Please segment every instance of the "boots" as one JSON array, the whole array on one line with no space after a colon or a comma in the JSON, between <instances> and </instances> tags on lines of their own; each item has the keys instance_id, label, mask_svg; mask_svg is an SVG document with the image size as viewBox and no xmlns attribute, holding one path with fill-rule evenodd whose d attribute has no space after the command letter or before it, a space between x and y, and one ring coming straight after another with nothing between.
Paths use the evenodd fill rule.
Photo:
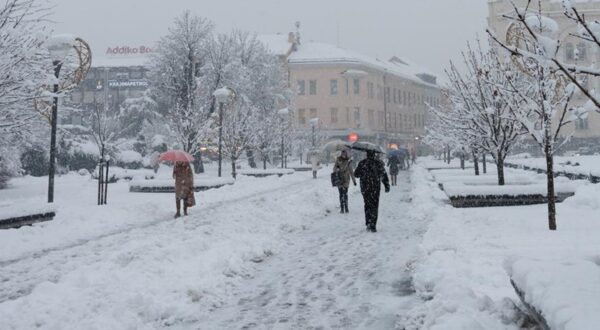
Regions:
<instances>
[{"instance_id":1,"label":"boots","mask_svg":"<svg viewBox=\"0 0 600 330\"><path fill-rule=\"evenodd\" d=\"M180 199L176 199L176 210L177 210L175 215L174 216L175 219L180 217L181 216L180 209ZM186 209L187 208L184 208L184 212Z\"/></svg>"}]
</instances>

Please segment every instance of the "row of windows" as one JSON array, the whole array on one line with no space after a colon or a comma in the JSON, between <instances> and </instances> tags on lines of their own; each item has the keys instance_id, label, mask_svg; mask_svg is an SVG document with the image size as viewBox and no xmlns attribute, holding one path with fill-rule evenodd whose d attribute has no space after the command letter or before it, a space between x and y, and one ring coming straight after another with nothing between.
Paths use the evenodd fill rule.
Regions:
<instances>
[{"instance_id":1,"label":"row of windows","mask_svg":"<svg viewBox=\"0 0 600 330\"><path fill-rule=\"evenodd\" d=\"M384 96L386 102L400 105L409 106L426 103L435 107L439 106L439 100L437 97L429 96L395 88L387 87L385 89L385 96L382 95L382 86L377 85L377 96L375 93L375 85L371 82L367 82L367 98L372 99L376 98L382 100ZM351 92L355 95L360 95L361 91L360 79L352 79L350 84L350 80L345 80L345 92L347 96ZM338 79L331 79L330 82L329 95L335 96L339 94L339 86ZM317 95L317 80L308 80L308 95ZM306 95L306 80L297 80L298 94L300 95Z\"/></svg>"},{"instance_id":2,"label":"row of windows","mask_svg":"<svg viewBox=\"0 0 600 330\"><path fill-rule=\"evenodd\" d=\"M410 114L388 113L386 119L384 115L384 111L376 111L372 109L367 109L367 124L369 128L375 128L376 124L375 120L377 114L377 127L384 127L387 118L387 129L405 129L424 128L425 122L425 118L423 114ZM361 118L361 111L360 107L351 108L347 107L343 113L337 108L330 108L330 121L332 125L340 124L344 124L349 127L358 128L364 128L363 123L363 118ZM300 125L306 125L309 119L318 117L318 112L316 108L312 108L308 110L308 118L306 109L298 109L298 121Z\"/></svg>"}]
</instances>

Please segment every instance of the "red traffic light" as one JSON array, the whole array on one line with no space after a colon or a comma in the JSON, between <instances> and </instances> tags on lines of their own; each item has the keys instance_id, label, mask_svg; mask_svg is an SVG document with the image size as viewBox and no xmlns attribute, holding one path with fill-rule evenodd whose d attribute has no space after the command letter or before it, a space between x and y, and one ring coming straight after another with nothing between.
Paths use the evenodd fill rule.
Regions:
<instances>
[{"instance_id":1,"label":"red traffic light","mask_svg":"<svg viewBox=\"0 0 600 330\"><path fill-rule=\"evenodd\" d=\"M348 135L348 141L353 143L359 140L359 137L357 133L352 133Z\"/></svg>"}]
</instances>

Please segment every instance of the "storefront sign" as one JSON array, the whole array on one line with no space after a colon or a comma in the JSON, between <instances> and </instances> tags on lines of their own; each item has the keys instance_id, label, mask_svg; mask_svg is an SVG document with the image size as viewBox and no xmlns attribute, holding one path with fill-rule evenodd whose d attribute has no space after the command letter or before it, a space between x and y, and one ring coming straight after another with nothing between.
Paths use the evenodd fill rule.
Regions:
<instances>
[{"instance_id":1,"label":"storefront sign","mask_svg":"<svg viewBox=\"0 0 600 330\"><path fill-rule=\"evenodd\" d=\"M149 84L148 80L144 79L132 79L128 80L109 80L107 85L111 88L146 88L150 85Z\"/></svg>"},{"instance_id":2,"label":"storefront sign","mask_svg":"<svg viewBox=\"0 0 600 330\"><path fill-rule=\"evenodd\" d=\"M135 47L125 46L122 46L118 47L111 47L107 48L106 53L106 55L118 56L137 55L147 55L153 52L151 48L150 47L142 46Z\"/></svg>"}]
</instances>

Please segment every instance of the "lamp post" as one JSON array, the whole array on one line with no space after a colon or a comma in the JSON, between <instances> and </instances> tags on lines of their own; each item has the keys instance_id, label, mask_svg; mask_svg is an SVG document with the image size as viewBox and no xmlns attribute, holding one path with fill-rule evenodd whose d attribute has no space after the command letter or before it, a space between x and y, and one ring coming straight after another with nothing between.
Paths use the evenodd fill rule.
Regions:
<instances>
[{"instance_id":1,"label":"lamp post","mask_svg":"<svg viewBox=\"0 0 600 330\"><path fill-rule=\"evenodd\" d=\"M58 79L63 62L67 55L74 45L74 39L72 36L64 35L56 35L47 40L46 45L53 63L54 73L55 79L53 87L53 100L51 112L51 136L50 149L49 172L48 199L48 203L53 203L54 199L54 181L56 157L56 141L57 121L58 101L59 83Z\"/></svg>"},{"instance_id":2,"label":"lamp post","mask_svg":"<svg viewBox=\"0 0 600 330\"><path fill-rule=\"evenodd\" d=\"M228 102L232 95L232 91L227 87L223 87L216 90L213 95L219 104L219 122L218 145L218 177L222 177L222 135L223 113L223 108L225 103Z\"/></svg>"},{"instance_id":3,"label":"lamp post","mask_svg":"<svg viewBox=\"0 0 600 330\"><path fill-rule=\"evenodd\" d=\"M281 142L281 167L285 169L285 153L284 146L285 148L284 139L285 135L284 134L284 130L287 129L287 125L284 126L286 127L282 127ZM279 110L278 113L281 119L286 123L289 118L289 113L290 113L288 108L284 108Z\"/></svg>"},{"instance_id":4,"label":"lamp post","mask_svg":"<svg viewBox=\"0 0 600 330\"><path fill-rule=\"evenodd\" d=\"M312 133L312 147L315 148L316 144L315 129L319 122L319 118L315 117L316 118L311 118L309 122L311 127Z\"/></svg>"}]
</instances>

